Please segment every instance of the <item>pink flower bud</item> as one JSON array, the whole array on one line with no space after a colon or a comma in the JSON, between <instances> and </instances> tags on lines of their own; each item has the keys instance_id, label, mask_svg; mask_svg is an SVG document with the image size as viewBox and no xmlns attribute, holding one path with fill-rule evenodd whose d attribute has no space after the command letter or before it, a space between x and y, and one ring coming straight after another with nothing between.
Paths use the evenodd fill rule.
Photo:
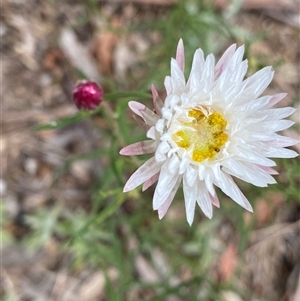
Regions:
<instances>
[{"instance_id":1,"label":"pink flower bud","mask_svg":"<svg viewBox=\"0 0 300 301\"><path fill-rule=\"evenodd\" d=\"M84 80L77 84L73 92L73 100L78 109L94 110L95 109L99 106L102 101L103 97L103 91L101 87L96 83L91 81L88 81Z\"/></svg>"}]
</instances>

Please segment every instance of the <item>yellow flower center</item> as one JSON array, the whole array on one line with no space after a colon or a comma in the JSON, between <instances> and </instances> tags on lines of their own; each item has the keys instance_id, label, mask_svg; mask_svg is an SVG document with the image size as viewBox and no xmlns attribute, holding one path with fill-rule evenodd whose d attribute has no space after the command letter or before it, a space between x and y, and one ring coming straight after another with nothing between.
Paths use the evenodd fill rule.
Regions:
<instances>
[{"instance_id":1,"label":"yellow flower center","mask_svg":"<svg viewBox=\"0 0 300 301\"><path fill-rule=\"evenodd\" d=\"M228 139L228 135L224 131L227 124L226 120L224 119L222 115L214 111L210 114L204 114L202 110L196 108L197 109L190 109L187 116L195 118L189 122L182 122L184 129L177 132L172 136L174 140L178 146L187 150L192 148L192 160L199 163L206 159L212 158L220 151L221 147L225 144Z\"/></svg>"}]
</instances>

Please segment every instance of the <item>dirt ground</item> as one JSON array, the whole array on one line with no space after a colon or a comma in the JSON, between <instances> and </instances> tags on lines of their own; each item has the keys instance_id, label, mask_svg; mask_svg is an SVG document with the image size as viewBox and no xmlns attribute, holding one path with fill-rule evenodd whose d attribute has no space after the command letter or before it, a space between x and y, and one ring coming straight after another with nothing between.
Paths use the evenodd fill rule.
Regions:
<instances>
[{"instance_id":1,"label":"dirt ground","mask_svg":"<svg viewBox=\"0 0 300 301\"><path fill-rule=\"evenodd\" d=\"M82 22L86 14L82 1L74 1L4 0L2 4L0 28L1 42L1 87L2 91L1 110L1 168L0 191L5 207L3 218L4 231L8 232L18 241L30 231L24 222L24 214L34 214L37 208L50 204L56 199L63 199L65 206L88 206L90 197L89 186L102 164L101 160L75 162L68 172L57 181L52 175L65 163L67 158L99 148L100 138L87 120L79 125L57 131L34 131L34 125L55 120L61 117L71 115L77 111L71 100L72 89L77 80L77 75L73 68L84 68L85 73L91 77L100 80L103 76L112 74L122 85L122 80L130 68L130 64L141 58L156 38L155 34L146 42L136 33L128 37L128 45L120 44L125 42L110 32L102 31L104 21L100 19ZM291 118L299 123L299 70L300 65L299 20L299 2L290 0L281 10L276 8L275 1L253 1L247 1L241 12L234 16L232 22L254 33L267 31L267 38L254 42L250 48L250 54L258 59L249 63L259 66L263 60L266 65L276 63L274 80L268 91L270 94L282 91L289 93L281 105L293 104L298 110ZM56 242L51 240L47 246L33 255L16 244L3 245L1 276L3 283L1 288L2 292L11 292L17 296L16 300L104 300L100 293L105 283L105 276L94 271L87 271L79 277L58 268L57 264L60 260ZM290 227L285 227L285 215L291 215L283 211L282 216L277 215L278 222L271 231L285 233L280 239L289 239L291 243L275 256L293 258L287 277L291 283L291 291L285 293L284 300L295 301L300 299L299 263L299 211L290 218ZM113 26L122 22L126 24L132 17L140 19L139 12L150 19L156 19L165 11L171 8L174 1L141 1L114 1L109 5L104 1L99 2L98 8L107 16ZM281 283L276 269L256 265L249 251L246 270L251 275L255 274L253 287L257 290L272 290ZM264 240L266 233L259 229L252 237L253 248L260 248L262 259L271 251L273 245ZM285 134L299 140L299 133L294 130L287 130ZM128 55L129 64L122 64L123 55ZM218 8L223 9L225 1L217 1ZM112 267L110 273L112 278L117 277L116 272ZM75 52L67 49L66 45L72 45ZM117 51L122 45L128 52ZM299 144L295 147L299 152Z\"/></svg>"}]
</instances>

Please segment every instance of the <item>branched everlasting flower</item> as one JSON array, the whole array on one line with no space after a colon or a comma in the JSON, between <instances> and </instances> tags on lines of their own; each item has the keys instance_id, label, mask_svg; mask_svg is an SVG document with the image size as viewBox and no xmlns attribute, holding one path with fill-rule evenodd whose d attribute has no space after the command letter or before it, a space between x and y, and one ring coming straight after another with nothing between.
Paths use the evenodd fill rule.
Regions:
<instances>
[{"instance_id":1,"label":"branched everlasting flower","mask_svg":"<svg viewBox=\"0 0 300 301\"><path fill-rule=\"evenodd\" d=\"M202 49L196 50L188 80L184 78L184 49L182 40L180 40L177 48L176 59L171 59L171 75L166 77L164 82L167 95L163 102L152 85L154 112L142 104L134 101L129 102L130 109L143 120L137 119L138 123L147 131L148 140L136 143L125 147L119 153L123 155L155 154L133 173L125 185L124 192L130 191L143 183L143 191L158 181L153 198L153 209L157 210L160 219L165 215L182 181L187 221L191 225L193 221L196 202L207 217L211 218L213 213L212 205L219 207L219 202L214 186L219 187L227 196L246 209L252 212L252 206L233 180L232 176L260 187L265 187L276 182L272 176L278 173L272 168L276 163L268 158L289 158L297 156L296 152L285 147L297 144L296 140L276 134L276 132L289 128L294 122L282 119L292 114L296 110L290 107L284 108L271 108L285 97L284 93L268 96L260 96L272 80L273 72L270 67L264 68L248 78L244 79L247 69L247 60L243 60L244 47L230 46L215 65L215 57L211 53L205 60Z\"/></svg>"}]
</instances>

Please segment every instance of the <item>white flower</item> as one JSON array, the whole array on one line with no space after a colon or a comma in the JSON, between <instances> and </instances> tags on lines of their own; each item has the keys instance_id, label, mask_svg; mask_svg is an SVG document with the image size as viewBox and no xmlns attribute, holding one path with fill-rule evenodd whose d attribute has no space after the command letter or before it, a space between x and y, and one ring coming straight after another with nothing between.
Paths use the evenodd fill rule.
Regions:
<instances>
[{"instance_id":1,"label":"white flower","mask_svg":"<svg viewBox=\"0 0 300 301\"><path fill-rule=\"evenodd\" d=\"M154 111L135 101L128 102L130 109L141 118L136 120L147 132L147 136L150 140L135 143L124 148L119 153L123 155L136 155L154 153L154 155L139 168L135 172L129 179L124 188L124 192L130 191L143 183L143 192L158 180L153 199L153 209L157 210L160 219L165 215L182 181L187 220L190 225L193 221L196 202L207 217L211 218L213 213L212 204L219 208L219 202L214 186L218 187L227 195L247 210L252 211L251 205L233 180L232 176L260 187L265 187L276 182L272 176L278 173L272 168L276 163L267 157L280 158L289 158L297 156L297 152L283 148L295 144L299 141L274 133L289 128L293 121L281 120L295 112L295 108L270 108L284 98L286 94L278 94L271 96L260 96L272 80L273 72L270 67L266 67L244 80L247 69L247 60L243 61L244 47L236 48L235 44L228 48L216 65L214 56L210 54L205 60L202 49L196 49L189 78L186 83L184 75L184 51L182 39L177 46L176 59L171 59L171 76L167 76L164 83L167 95L163 103L153 85L152 87Z\"/></svg>"}]
</instances>

